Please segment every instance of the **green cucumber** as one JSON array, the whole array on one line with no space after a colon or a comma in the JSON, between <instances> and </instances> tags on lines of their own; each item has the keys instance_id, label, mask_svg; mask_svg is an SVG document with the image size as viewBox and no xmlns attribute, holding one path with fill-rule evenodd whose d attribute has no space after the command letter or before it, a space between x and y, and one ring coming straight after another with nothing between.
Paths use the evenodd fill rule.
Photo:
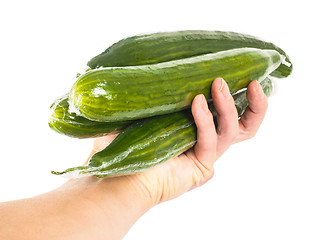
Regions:
<instances>
[{"instance_id":1,"label":"green cucumber","mask_svg":"<svg viewBox=\"0 0 320 240\"><path fill-rule=\"evenodd\" d=\"M119 121L139 119L179 111L189 107L194 97L198 94L203 93L208 100L210 96L211 83L218 77L224 78L228 84L231 94L245 87L253 80L260 80L264 79L278 67L283 62L283 58L276 50L264 50L252 48L240 48L188 58L178 60L155 64L137 66L115 67L111 67L93 70L87 72L79 77L73 86L70 92L70 103L82 116L95 121Z\"/></svg>"},{"instance_id":2,"label":"green cucumber","mask_svg":"<svg viewBox=\"0 0 320 240\"><path fill-rule=\"evenodd\" d=\"M49 125L51 129L61 134L71 137L78 138L82 138L97 137L105 135L113 131L120 130L127 126L129 123L128 121L116 122L101 122L93 121L77 115L76 113L71 113L69 110L69 106L68 99L69 93L60 98L56 99L50 108L51 114L49 120Z\"/></svg>"},{"instance_id":3,"label":"green cucumber","mask_svg":"<svg viewBox=\"0 0 320 240\"><path fill-rule=\"evenodd\" d=\"M89 138L100 137L105 135L113 131L121 130L128 126L133 121L113 122L101 122L93 121L77 115L77 114L70 112L69 107L68 99L69 94L65 94L65 95L55 100L51 107L51 114L49 120L49 124L50 128L60 134L70 137L82 139L83 138ZM248 103L247 99L245 94L241 92L233 96L237 110L239 115L241 115L245 109ZM267 96L270 94L272 87L271 79L268 78L260 82ZM216 110L212 109L213 113Z\"/></svg>"},{"instance_id":4,"label":"green cucumber","mask_svg":"<svg viewBox=\"0 0 320 240\"><path fill-rule=\"evenodd\" d=\"M70 168L62 172L52 171L53 174L60 175L67 175L75 177L94 175L98 177L102 177L129 174L140 172L157 165L168 160L192 147L196 142L196 127L190 110L188 109L183 111L149 118L137 121L132 124L122 131L114 140L114 141L103 150L93 155L90 160L88 165ZM246 99L246 90L233 95L238 113L243 113L248 103ZM268 97L272 89L272 82L267 78L260 84ZM212 103L209 103L209 110L214 109Z\"/></svg>"},{"instance_id":5,"label":"green cucumber","mask_svg":"<svg viewBox=\"0 0 320 240\"><path fill-rule=\"evenodd\" d=\"M91 59L87 64L92 69L101 67L124 66L130 66L151 64L181 59L204 54L211 53L237 48L247 47L263 49L272 49L277 51L281 54L285 56L289 65L281 64L271 75L276 77L283 78L289 76L292 70L292 65L288 55L282 49L270 42L264 41L256 37L250 35L233 32L188 30L187 31L165 32L161 32L134 36L123 39L107 48L105 51Z\"/></svg>"}]
</instances>

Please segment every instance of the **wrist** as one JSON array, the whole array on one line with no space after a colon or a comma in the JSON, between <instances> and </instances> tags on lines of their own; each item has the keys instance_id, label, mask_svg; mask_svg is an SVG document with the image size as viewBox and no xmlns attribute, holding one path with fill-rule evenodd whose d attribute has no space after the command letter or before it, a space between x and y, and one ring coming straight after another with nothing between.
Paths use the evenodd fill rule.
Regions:
<instances>
[{"instance_id":1,"label":"wrist","mask_svg":"<svg viewBox=\"0 0 320 240\"><path fill-rule=\"evenodd\" d=\"M147 211L152 207L153 207L153 203L151 197L149 193L145 187L139 180L135 175L129 175L125 176L113 177L101 179L97 179L98 183L97 184L97 191L101 198L102 203L103 202L111 200L111 199L115 201L117 205L128 209L132 207L140 210L138 211L144 213ZM105 207L108 208L108 206Z\"/></svg>"},{"instance_id":2,"label":"wrist","mask_svg":"<svg viewBox=\"0 0 320 240\"><path fill-rule=\"evenodd\" d=\"M153 206L150 195L146 189L137 179L133 174L129 176L127 176L104 178L88 177L70 180L61 188L67 191L72 195L77 195L72 197L75 204L81 204L85 215L89 216L95 223L99 224L99 229L109 235L109 239L121 239L138 219Z\"/></svg>"}]
</instances>

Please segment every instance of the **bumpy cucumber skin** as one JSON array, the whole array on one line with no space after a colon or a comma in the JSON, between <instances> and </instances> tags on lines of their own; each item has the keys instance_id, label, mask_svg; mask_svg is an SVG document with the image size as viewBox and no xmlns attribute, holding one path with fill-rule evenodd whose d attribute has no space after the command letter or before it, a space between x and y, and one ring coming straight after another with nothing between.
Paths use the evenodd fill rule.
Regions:
<instances>
[{"instance_id":1,"label":"bumpy cucumber skin","mask_svg":"<svg viewBox=\"0 0 320 240\"><path fill-rule=\"evenodd\" d=\"M90 175L94 175L98 177L103 177L130 174L140 172L164 162L191 148L196 142L196 127L190 109L178 112L137 121L129 126L118 135L111 144L101 151L93 155L90 160L88 166L83 166L71 168L61 172L52 171L52 173L58 175L68 175L80 177ZM246 90L233 95L238 113L243 113L248 104L246 97ZM268 97L272 90L272 81L268 78L260 83L264 92ZM208 108L216 115L212 102Z\"/></svg>"},{"instance_id":2,"label":"bumpy cucumber skin","mask_svg":"<svg viewBox=\"0 0 320 240\"><path fill-rule=\"evenodd\" d=\"M265 41L253 36L234 32L216 31L186 30L188 31L162 32L134 36L123 39L112 45L103 52L90 60L87 65L92 69L101 67L124 66L128 66L152 64L186 58L204 54L245 47L264 49L272 49L277 51L286 57L286 61L291 64L290 66L282 64L270 75L275 77L282 78L289 76L292 72L292 64L287 54L280 48L271 42Z\"/></svg>"},{"instance_id":3,"label":"bumpy cucumber skin","mask_svg":"<svg viewBox=\"0 0 320 240\"><path fill-rule=\"evenodd\" d=\"M138 171L154 166L183 152L187 149L193 146L196 140L196 132L193 126L193 119L191 113L187 111L181 111L179 112L150 118L134 123L127 128L110 144L111 146L104 150L92 156L89 162L89 166L96 167L102 167L101 170L106 171L109 169L117 169L122 171L118 173L128 173L133 170ZM117 160L121 158L121 162Z\"/></svg>"},{"instance_id":4,"label":"bumpy cucumber skin","mask_svg":"<svg viewBox=\"0 0 320 240\"><path fill-rule=\"evenodd\" d=\"M70 168L62 172L51 171L53 174L60 175L64 174L78 177L90 175L94 175L98 177L112 176L128 174L142 171L159 164L192 147L196 140L196 134L191 113L186 111L181 111L175 113L143 119L135 122L122 131L105 149L93 155L90 160L88 166L83 166Z\"/></svg>"},{"instance_id":5,"label":"bumpy cucumber skin","mask_svg":"<svg viewBox=\"0 0 320 240\"><path fill-rule=\"evenodd\" d=\"M209 54L157 64L150 65L119 67L112 67L93 70L81 75L73 86L70 93L70 101L79 112L86 118L96 121L119 121L139 119L178 111L186 108L190 106L193 99L196 95L202 93L208 100L210 96L211 83L218 77L223 77L226 81L232 94L245 87L253 80L261 80L265 78L279 66L283 60L281 55L277 51L271 50L265 50L250 48L241 48Z\"/></svg>"},{"instance_id":6,"label":"bumpy cucumber skin","mask_svg":"<svg viewBox=\"0 0 320 240\"><path fill-rule=\"evenodd\" d=\"M48 124L49 124L50 128L60 134L70 137L82 139L83 138L89 138L100 137L105 135L113 131L121 130L133 123L133 121L115 122L100 122L92 121L83 117L77 115L69 111L69 106L68 99L69 93L60 98L56 99L49 109L51 109L51 113ZM246 97L245 91L238 93L233 96L237 110L239 115L242 115L245 109L248 104ZM272 84L271 79L267 78L260 83L262 86L266 95L269 96L272 89ZM211 104L213 114L215 115L215 110Z\"/></svg>"},{"instance_id":7,"label":"bumpy cucumber skin","mask_svg":"<svg viewBox=\"0 0 320 240\"><path fill-rule=\"evenodd\" d=\"M69 137L78 138L88 138L99 137L107 134L113 131L120 130L126 127L129 123L128 121L118 122L98 122L87 119L69 111L69 105L68 101L69 93L60 98L56 99L50 108L51 112L48 123L51 129L61 134L65 135Z\"/></svg>"}]
</instances>

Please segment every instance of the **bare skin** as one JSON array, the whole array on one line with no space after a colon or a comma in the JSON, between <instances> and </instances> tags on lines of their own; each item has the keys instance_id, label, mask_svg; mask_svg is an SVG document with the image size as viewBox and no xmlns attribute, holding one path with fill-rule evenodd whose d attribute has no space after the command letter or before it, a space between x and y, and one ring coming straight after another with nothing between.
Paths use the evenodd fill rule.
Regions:
<instances>
[{"instance_id":1,"label":"bare skin","mask_svg":"<svg viewBox=\"0 0 320 240\"><path fill-rule=\"evenodd\" d=\"M192 104L192 111L197 127L197 143L194 147L182 154L162 164L141 173L125 176L100 179L93 177L86 177L78 179L71 179L57 189L32 198L19 200L10 202L0 203L0 239L99 239L121 239L138 219L151 208L160 203L174 198L207 182L214 174L214 163L231 145L253 137L262 122L267 109L267 100L258 82L254 81L248 86L247 94L249 106L243 116L239 119L231 96L228 87L223 79L216 79L212 86L213 102L218 113L217 120L219 128L215 127L212 115L208 108L207 102L202 95L196 96ZM102 150L116 137L118 133L113 133L95 140L93 149L88 159L96 152Z\"/></svg>"}]
</instances>

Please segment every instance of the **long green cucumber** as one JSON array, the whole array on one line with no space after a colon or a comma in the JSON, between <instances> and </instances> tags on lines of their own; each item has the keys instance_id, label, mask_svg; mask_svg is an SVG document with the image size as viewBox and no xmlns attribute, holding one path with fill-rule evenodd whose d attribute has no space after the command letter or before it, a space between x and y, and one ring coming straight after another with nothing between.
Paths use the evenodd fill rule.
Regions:
<instances>
[{"instance_id":1,"label":"long green cucumber","mask_svg":"<svg viewBox=\"0 0 320 240\"><path fill-rule=\"evenodd\" d=\"M188 109L183 111L149 118L137 121L132 124L125 129L116 137L112 143L103 150L93 155L90 160L88 165L70 168L62 172L52 171L53 174L60 175L67 175L77 177L92 175L101 177L128 174L140 172L166 161L192 147L196 142L196 127L190 110ZM238 113L243 113L248 104L246 97L246 90L233 95ZM272 89L272 81L268 78L260 83L266 95L269 96ZM209 102L209 109L214 112L213 104Z\"/></svg>"},{"instance_id":2,"label":"long green cucumber","mask_svg":"<svg viewBox=\"0 0 320 240\"><path fill-rule=\"evenodd\" d=\"M194 56L237 48L247 47L263 49L272 49L277 51L285 57L290 66L282 64L270 75L281 78L286 77L292 72L292 65L288 56L281 48L270 42L262 40L254 36L234 32L187 30L188 31L162 32L134 36L123 39L107 48L105 51L91 59L87 64L90 68L94 69L100 67L125 66L130 66L151 64L186 58Z\"/></svg>"},{"instance_id":3,"label":"long green cucumber","mask_svg":"<svg viewBox=\"0 0 320 240\"><path fill-rule=\"evenodd\" d=\"M212 82L218 77L224 78L228 84L231 94L245 87L253 80L260 80L264 79L278 67L284 59L277 51L271 50L264 50L252 48L240 48L188 58L156 64L148 65L120 67L111 67L92 70L80 76L73 86L70 92L70 102L79 112L83 116L89 119L97 121L119 121L139 119L179 111L189 107L194 97L198 94L203 93L208 100L210 97L210 91Z\"/></svg>"},{"instance_id":4,"label":"long green cucumber","mask_svg":"<svg viewBox=\"0 0 320 240\"><path fill-rule=\"evenodd\" d=\"M56 99L50 108L51 114L48 122L51 129L61 134L71 137L78 138L82 138L97 137L102 136L113 131L120 130L127 126L129 123L128 121L114 122L100 122L94 121L87 119L69 111L69 105L68 101L69 97L69 93L60 98Z\"/></svg>"},{"instance_id":5,"label":"long green cucumber","mask_svg":"<svg viewBox=\"0 0 320 240\"><path fill-rule=\"evenodd\" d=\"M54 101L50 108L51 110L51 114L48 122L51 129L61 134L65 135L69 137L78 138L91 138L103 136L113 131L121 130L128 126L133 121L113 122L101 122L93 121L77 115L77 114L70 112L69 107L68 99L69 93L59 98ZM238 113L241 115L245 109L248 103L245 93L241 92L233 96ZM260 83L265 91L266 95L269 95L272 88L271 80L267 78Z\"/></svg>"}]
</instances>

